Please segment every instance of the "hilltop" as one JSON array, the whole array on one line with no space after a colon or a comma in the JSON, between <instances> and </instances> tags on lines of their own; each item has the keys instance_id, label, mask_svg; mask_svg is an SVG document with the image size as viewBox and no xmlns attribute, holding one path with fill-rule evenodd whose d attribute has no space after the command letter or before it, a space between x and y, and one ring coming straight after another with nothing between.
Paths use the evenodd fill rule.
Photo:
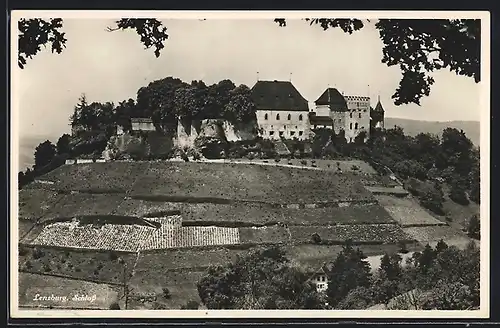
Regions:
<instances>
[{"instance_id":1,"label":"hilltop","mask_svg":"<svg viewBox=\"0 0 500 328\"><path fill-rule=\"evenodd\" d=\"M444 122L430 121L416 120L397 118L385 117L385 128L391 128L395 126L399 126L403 129L405 133L411 136L415 136L419 133L429 133L441 136L444 129L449 128L455 128L459 130L463 130L468 138L478 147L480 144L480 122L474 121L452 121Z\"/></svg>"},{"instance_id":2,"label":"hilltop","mask_svg":"<svg viewBox=\"0 0 500 328\"><path fill-rule=\"evenodd\" d=\"M464 244L468 239L459 231L434 218L409 198L402 204L394 194L404 194L362 161L282 161L255 160L251 161L223 161L218 163L161 161L122 161L64 165L40 177L20 190L19 228L21 249L19 258L23 281L33 281L37 274L47 280L49 274L74 280L72 285L106 291L122 282L121 266L115 264L118 256L122 258L130 275L128 284L133 290L128 308L178 308L190 300L198 300L196 283L210 265L224 265L255 247L274 245L281 247L292 260L313 269L334 258L341 250L346 240L351 240L369 256L378 256L388 252L397 252L403 243L408 250L422 250L422 243L436 243L440 237L453 244ZM159 295L166 286L173 294L167 299L144 300L145 295ZM23 297L24 305L29 306L30 300Z\"/></svg>"}]
</instances>

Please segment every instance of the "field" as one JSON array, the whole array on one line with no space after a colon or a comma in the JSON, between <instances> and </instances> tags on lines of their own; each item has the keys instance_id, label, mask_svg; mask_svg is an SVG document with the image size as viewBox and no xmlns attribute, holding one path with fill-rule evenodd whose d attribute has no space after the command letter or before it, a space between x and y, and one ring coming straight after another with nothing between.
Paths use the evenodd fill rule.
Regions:
<instances>
[{"instance_id":1,"label":"field","mask_svg":"<svg viewBox=\"0 0 500 328\"><path fill-rule=\"evenodd\" d=\"M131 300L130 305L130 309L153 309L155 304L161 304L164 308L171 309L179 309L191 299L201 304L198 294L196 284L205 273L199 271L181 272L177 272L167 271L161 272L154 270L146 271L138 270L130 282L131 293L130 296ZM168 288L171 295L171 299L166 299L162 297L162 290L164 287ZM152 300L141 302L141 298L148 298L148 296L153 296Z\"/></svg>"},{"instance_id":2,"label":"field","mask_svg":"<svg viewBox=\"0 0 500 328\"><path fill-rule=\"evenodd\" d=\"M64 195L59 199L57 205L57 211L50 212L44 215L44 219L53 218L70 218L79 216L100 215L108 215L112 213L124 199L124 195L108 194L98 194L77 193Z\"/></svg>"},{"instance_id":3,"label":"field","mask_svg":"<svg viewBox=\"0 0 500 328\"><path fill-rule=\"evenodd\" d=\"M203 222L235 226L256 225L262 225L271 224L279 222L289 225L320 225L349 224L378 223L390 223L394 221L383 208L377 205L338 207L314 208L293 209L285 208L275 208L261 204L241 203L229 204L231 205L219 204L183 204L181 211L184 223L189 222L189 224L200 224Z\"/></svg>"},{"instance_id":4,"label":"field","mask_svg":"<svg viewBox=\"0 0 500 328\"><path fill-rule=\"evenodd\" d=\"M263 227L248 227L239 229L240 233L240 242L243 244L276 244L287 243L290 239L290 235L285 227L277 226L267 226Z\"/></svg>"},{"instance_id":5,"label":"field","mask_svg":"<svg viewBox=\"0 0 500 328\"><path fill-rule=\"evenodd\" d=\"M419 242L424 245L429 243L432 247L441 239L449 245L454 245L463 249L472 239L468 238L466 235L455 229L451 227L447 226L429 226L427 227L411 227L403 228L404 232Z\"/></svg>"},{"instance_id":6,"label":"field","mask_svg":"<svg viewBox=\"0 0 500 328\"><path fill-rule=\"evenodd\" d=\"M342 243L351 238L354 242L367 243L396 243L401 240L405 241L410 239L401 229L397 224L373 224L371 225L339 225L331 227L321 226L294 226L289 228L290 230L292 241L298 243L312 243L312 235L315 233L319 234L323 242L338 243Z\"/></svg>"},{"instance_id":7,"label":"field","mask_svg":"<svg viewBox=\"0 0 500 328\"><path fill-rule=\"evenodd\" d=\"M117 301L122 296L122 288L105 284L100 284L78 280L28 273L19 273L19 306L27 308L37 308L41 307L46 308L57 308L94 309L100 309L105 310L109 309L110 304ZM42 297L52 297L65 297L66 299L53 300L39 299ZM90 299L84 300L77 300L73 298L76 297L83 295L89 296ZM94 299L91 298L95 295Z\"/></svg>"},{"instance_id":8,"label":"field","mask_svg":"<svg viewBox=\"0 0 500 328\"><path fill-rule=\"evenodd\" d=\"M417 201L408 197L398 197L386 195L376 195L375 197L378 201L392 217L396 221L403 226L430 225L441 225L445 223L435 218L419 205Z\"/></svg>"},{"instance_id":9,"label":"field","mask_svg":"<svg viewBox=\"0 0 500 328\"><path fill-rule=\"evenodd\" d=\"M292 166L308 167L314 167L319 169L326 170L337 171L339 166L342 172L359 172L365 174L376 174L376 172L370 165L365 162L358 160L340 160L310 159L286 159L284 158L277 162L273 159L261 160L263 159L256 159L251 161L247 159L225 160L229 162L242 163L254 163L269 164L278 166L289 165L290 162ZM306 161L304 166L303 161ZM313 166L313 161L316 166ZM356 169L353 167L357 167Z\"/></svg>"},{"instance_id":10,"label":"field","mask_svg":"<svg viewBox=\"0 0 500 328\"><path fill-rule=\"evenodd\" d=\"M301 244L302 245L285 246L284 248L288 258L293 261L306 267L316 269L322 266L323 264L332 262L342 250L342 245L323 245ZM382 244L380 245L363 245L355 246L355 248L359 248L365 256L377 256L385 253L392 254L400 251L400 247L395 244ZM416 244L412 244L408 243L406 248L410 251L418 251L422 249Z\"/></svg>"},{"instance_id":11,"label":"field","mask_svg":"<svg viewBox=\"0 0 500 328\"><path fill-rule=\"evenodd\" d=\"M348 199L359 200L373 199L370 193L354 178L336 174L332 172L311 170L303 170L284 167L272 167L256 165L228 164L202 163L152 163L148 171L135 183L132 193L140 194L174 195L188 197L217 197L236 200L250 200L284 204L297 203L311 203L325 201L335 201ZM328 193L323 192L328 189Z\"/></svg>"},{"instance_id":12,"label":"field","mask_svg":"<svg viewBox=\"0 0 500 328\"><path fill-rule=\"evenodd\" d=\"M97 191L106 191L125 192L131 188L137 178L147 171L149 163L145 162L107 162L105 163L95 163L72 165L64 165L45 175L41 179L54 182L54 185L48 185L50 189L64 190Z\"/></svg>"},{"instance_id":13,"label":"field","mask_svg":"<svg viewBox=\"0 0 500 328\"><path fill-rule=\"evenodd\" d=\"M32 239L32 243L38 245L58 246L65 247L92 249L114 250L131 252L135 252L141 248L142 244L145 240L150 239L155 229L150 227L138 225L126 225L108 224L100 225L88 224L78 225L78 222L73 222L68 221L64 222L58 222L45 225L42 230L36 237Z\"/></svg>"},{"instance_id":14,"label":"field","mask_svg":"<svg viewBox=\"0 0 500 328\"><path fill-rule=\"evenodd\" d=\"M53 208L63 196L52 191L40 189L23 189L19 191L19 218L27 219L36 221L45 214L50 213Z\"/></svg>"},{"instance_id":15,"label":"field","mask_svg":"<svg viewBox=\"0 0 500 328\"><path fill-rule=\"evenodd\" d=\"M123 267L117 263L117 258L110 252L104 252L84 250L76 250L48 247L20 245L19 258L19 270L45 274L55 274L82 279L89 279L95 281L114 283L121 283L123 278ZM136 258L136 254L124 254L116 253L117 257L120 257L126 261L128 267L131 268Z\"/></svg>"}]
</instances>

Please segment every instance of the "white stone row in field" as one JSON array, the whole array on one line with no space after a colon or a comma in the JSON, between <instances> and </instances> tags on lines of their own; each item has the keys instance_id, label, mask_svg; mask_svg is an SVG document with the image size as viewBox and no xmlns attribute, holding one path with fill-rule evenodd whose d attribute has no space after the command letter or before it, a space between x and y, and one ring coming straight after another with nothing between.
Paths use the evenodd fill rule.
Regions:
<instances>
[{"instance_id":1,"label":"white stone row in field","mask_svg":"<svg viewBox=\"0 0 500 328\"><path fill-rule=\"evenodd\" d=\"M46 225L31 244L65 247L92 249L104 249L133 252L141 250L222 245L236 244L240 243L239 228L213 227L215 226L201 227L190 226L182 227L179 219L168 220L164 219L157 219L162 223L160 228L156 228L139 225L120 225L112 224L96 225L92 224L78 225L78 222L63 222Z\"/></svg>"}]
</instances>

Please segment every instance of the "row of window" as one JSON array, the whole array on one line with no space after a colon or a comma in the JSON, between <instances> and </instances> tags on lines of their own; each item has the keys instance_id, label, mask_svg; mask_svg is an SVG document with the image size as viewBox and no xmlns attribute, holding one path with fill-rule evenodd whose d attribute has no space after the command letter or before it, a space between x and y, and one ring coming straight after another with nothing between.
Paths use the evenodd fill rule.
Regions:
<instances>
[{"instance_id":1,"label":"row of window","mask_svg":"<svg viewBox=\"0 0 500 328\"><path fill-rule=\"evenodd\" d=\"M293 130L289 132L289 134L291 137L298 136L296 135L301 136L303 135L303 131L298 131L298 133L297 135L295 130L294 132ZM271 130L269 132L269 136L273 136L275 135L275 131ZM282 137L284 136L284 131L278 131L279 136Z\"/></svg>"},{"instance_id":2,"label":"row of window","mask_svg":"<svg viewBox=\"0 0 500 328\"><path fill-rule=\"evenodd\" d=\"M301 121L303 120L303 116L301 113L298 118L300 122ZM280 120L280 114L277 114L276 116L276 120ZM268 120L268 114L266 113L264 117L265 120ZM288 114L287 119L290 120L291 120L291 114Z\"/></svg>"},{"instance_id":3,"label":"row of window","mask_svg":"<svg viewBox=\"0 0 500 328\"><path fill-rule=\"evenodd\" d=\"M350 116L350 118L353 118L353 114L351 111ZM359 114L359 118L362 118L362 114L360 112ZM365 111L366 113L366 110Z\"/></svg>"},{"instance_id":4,"label":"row of window","mask_svg":"<svg viewBox=\"0 0 500 328\"><path fill-rule=\"evenodd\" d=\"M318 125L320 126L316 125L314 125L314 129L317 129L319 127L321 128L321 127L326 128L326 127L330 127L330 125L326 126L328 125L322 125L324 126ZM355 123L354 128L354 129L358 129L358 123ZM352 131L353 127L353 123L350 123L350 128ZM364 129L364 126L362 126L361 129Z\"/></svg>"}]
</instances>

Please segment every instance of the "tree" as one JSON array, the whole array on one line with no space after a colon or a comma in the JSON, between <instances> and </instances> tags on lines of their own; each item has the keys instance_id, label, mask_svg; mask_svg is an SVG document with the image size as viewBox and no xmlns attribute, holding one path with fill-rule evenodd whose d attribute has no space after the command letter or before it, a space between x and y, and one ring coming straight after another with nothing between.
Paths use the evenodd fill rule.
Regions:
<instances>
[{"instance_id":1,"label":"tree","mask_svg":"<svg viewBox=\"0 0 500 328\"><path fill-rule=\"evenodd\" d=\"M205 306L210 309L320 309L323 305L314 285L308 281L309 275L301 269L291 264L281 249L274 247L267 249L257 249L244 256L239 256L234 263L223 266L209 268L206 274L200 280L197 285L199 296Z\"/></svg>"},{"instance_id":2,"label":"tree","mask_svg":"<svg viewBox=\"0 0 500 328\"><path fill-rule=\"evenodd\" d=\"M399 284L402 277L402 271L401 262L402 258L397 254L390 255L386 253L381 259L381 263L376 275L373 283L375 298L377 302L381 302L387 305L389 301L399 293Z\"/></svg>"},{"instance_id":3,"label":"tree","mask_svg":"<svg viewBox=\"0 0 500 328\"><path fill-rule=\"evenodd\" d=\"M230 91L228 103L224 106L224 117L231 122L252 122L256 121L256 106L251 97L251 90L245 85L241 85Z\"/></svg>"},{"instance_id":4,"label":"tree","mask_svg":"<svg viewBox=\"0 0 500 328\"><path fill-rule=\"evenodd\" d=\"M71 138L70 135L66 134L63 134L58 140L56 146L57 150L57 154L61 155L62 154L69 154L71 151L70 142Z\"/></svg>"},{"instance_id":5,"label":"tree","mask_svg":"<svg viewBox=\"0 0 500 328\"><path fill-rule=\"evenodd\" d=\"M350 291L345 298L341 300L337 307L338 309L345 310L358 310L365 309L372 305L374 300L373 289L364 287L359 287Z\"/></svg>"},{"instance_id":6,"label":"tree","mask_svg":"<svg viewBox=\"0 0 500 328\"><path fill-rule=\"evenodd\" d=\"M444 215L443 205L444 199L442 191L434 188L429 188L419 196L420 204L424 207L439 215Z\"/></svg>"},{"instance_id":7,"label":"tree","mask_svg":"<svg viewBox=\"0 0 500 328\"><path fill-rule=\"evenodd\" d=\"M449 195L450 199L454 201L456 203L465 206L469 204L469 199L468 199L466 194L466 190L462 183L458 182L460 181L456 181L451 185L451 189Z\"/></svg>"},{"instance_id":8,"label":"tree","mask_svg":"<svg viewBox=\"0 0 500 328\"><path fill-rule=\"evenodd\" d=\"M113 302L113 304L112 302L109 308L111 310L120 310L120 307L118 303L117 302Z\"/></svg>"},{"instance_id":9,"label":"tree","mask_svg":"<svg viewBox=\"0 0 500 328\"><path fill-rule=\"evenodd\" d=\"M36 170L45 166L52 162L56 154L56 146L55 146L48 140L44 141L46 142L41 143L36 147L34 155L35 159L35 164L34 166L35 170Z\"/></svg>"},{"instance_id":10,"label":"tree","mask_svg":"<svg viewBox=\"0 0 500 328\"><path fill-rule=\"evenodd\" d=\"M64 32L60 31L63 27L63 19L59 18L53 18L46 20L37 18L35 19L20 19L18 23L19 36L18 45L19 43L18 54L18 65L22 70L25 66L28 58L33 58L37 53L41 51L41 46L47 46L47 44L51 47L51 51L60 54L66 46L67 39ZM108 31L112 31L134 29L139 36L142 44L148 49L154 47L155 56L159 58L161 50L164 48L164 43L168 38L167 30L158 19L141 19L123 18L115 22L116 27L108 27Z\"/></svg>"},{"instance_id":11,"label":"tree","mask_svg":"<svg viewBox=\"0 0 500 328\"><path fill-rule=\"evenodd\" d=\"M189 300L186 304L181 306L181 309L188 310L197 310L199 307L199 303L197 301Z\"/></svg>"},{"instance_id":12,"label":"tree","mask_svg":"<svg viewBox=\"0 0 500 328\"><path fill-rule=\"evenodd\" d=\"M474 215L469 219L467 230L467 233L469 237L477 240L480 240L480 222L478 214Z\"/></svg>"},{"instance_id":13,"label":"tree","mask_svg":"<svg viewBox=\"0 0 500 328\"><path fill-rule=\"evenodd\" d=\"M394 166L394 171L395 171L404 178L413 177L423 180L425 180L427 173L426 169L416 160L407 159L409 160L398 161Z\"/></svg>"},{"instance_id":14,"label":"tree","mask_svg":"<svg viewBox=\"0 0 500 328\"><path fill-rule=\"evenodd\" d=\"M475 305L470 287L459 282L454 282L441 285L431 290L430 295L423 300L422 305L422 310L469 310Z\"/></svg>"},{"instance_id":15,"label":"tree","mask_svg":"<svg viewBox=\"0 0 500 328\"><path fill-rule=\"evenodd\" d=\"M412 103L420 105L421 97L430 95L430 88L435 80L428 74L441 69L449 69L457 74L473 78L476 83L480 81L480 63L481 23L479 19L380 19L374 24L384 45L382 51L383 55L382 62L389 66L399 65L402 73L402 78L398 88L392 97L397 105ZM325 30L332 28L339 28L350 34L363 28L366 24L358 19L312 18L314 19L304 19L312 25L318 25ZM286 26L286 19L274 19L281 26Z\"/></svg>"},{"instance_id":16,"label":"tree","mask_svg":"<svg viewBox=\"0 0 500 328\"><path fill-rule=\"evenodd\" d=\"M338 255L336 259L332 262L329 272L327 294L330 305L334 307L354 289L360 287L369 287L371 275L369 263L365 261L366 257L359 249L354 249L349 241L343 246L342 250Z\"/></svg>"}]
</instances>

